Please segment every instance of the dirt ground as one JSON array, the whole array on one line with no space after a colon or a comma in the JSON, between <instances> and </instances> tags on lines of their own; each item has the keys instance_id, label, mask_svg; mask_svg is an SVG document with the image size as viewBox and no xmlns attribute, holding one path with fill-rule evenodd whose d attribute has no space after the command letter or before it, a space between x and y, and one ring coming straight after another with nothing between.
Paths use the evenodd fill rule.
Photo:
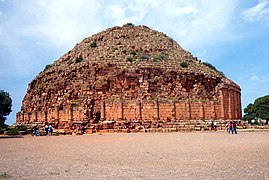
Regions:
<instances>
[{"instance_id":1,"label":"dirt ground","mask_svg":"<svg viewBox=\"0 0 269 180\"><path fill-rule=\"evenodd\" d=\"M206 132L190 133L158 133L114 134L99 134L75 136L54 136L50 137L46 136L37 137L25 136L22 138L6 138L0 137L0 178L19 179L155 179L253 179L269 179L269 132L240 132L237 135L227 134L223 132Z\"/></svg>"}]
</instances>

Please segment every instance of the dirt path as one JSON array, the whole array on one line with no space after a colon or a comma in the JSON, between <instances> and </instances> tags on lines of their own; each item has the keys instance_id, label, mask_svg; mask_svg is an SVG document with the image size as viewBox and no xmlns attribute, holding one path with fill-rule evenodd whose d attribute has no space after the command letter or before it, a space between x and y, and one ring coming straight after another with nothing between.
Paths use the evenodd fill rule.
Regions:
<instances>
[{"instance_id":1,"label":"dirt path","mask_svg":"<svg viewBox=\"0 0 269 180\"><path fill-rule=\"evenodd\" d=\"M36 137L26 136L23 138L0 138L0 157L1 161L0 172L0 176L11 176L10 179L269 179L269 132L242 132L236 135L226 134L223 132L209 132L203 133L199 133L162 133L112 134L73 136Z\"/></svg>"}]
</instances>

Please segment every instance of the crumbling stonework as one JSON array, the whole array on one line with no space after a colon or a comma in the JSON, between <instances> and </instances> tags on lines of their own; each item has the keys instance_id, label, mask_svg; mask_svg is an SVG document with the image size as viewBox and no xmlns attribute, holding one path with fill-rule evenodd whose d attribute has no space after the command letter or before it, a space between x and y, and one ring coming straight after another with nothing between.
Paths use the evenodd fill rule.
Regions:
<instances>
[{"instance_id":1,"label":"crumbling stonework","mask_svg":"<svg viewBox=\"0 0 269 180\"><path fill-rule=\"evenodd\" d=\"M85 39L66 54L45 69L29 84L27 92L23 100L21 111L17 113L17 123L28 124L39 124L52 123L56 129L69 129L82 124L91 129L118 132L124 131L127 126L134 130L167 129L172 131L185 130L207 130L209 121L216 120L223 124L225 120L241 120L241 100L240 87L233 82L207 66L188 52L184 50L172 39L164 34L151 29L145 26L138 26L126 25L122 27L113 27ZM187 67L181 64L186 63Z\"/></svg>"}]
</instances>

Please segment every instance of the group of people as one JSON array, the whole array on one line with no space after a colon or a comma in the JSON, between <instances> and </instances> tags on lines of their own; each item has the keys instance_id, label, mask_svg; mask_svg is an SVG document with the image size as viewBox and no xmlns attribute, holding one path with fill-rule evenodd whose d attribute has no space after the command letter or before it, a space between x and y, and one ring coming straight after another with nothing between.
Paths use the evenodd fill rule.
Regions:
<instances>
[{"instance_id":1,"label":"group of people","mask_svg":"<svg viewBox=\"0 0 269 180\"><path fill-rule=\"evenodd\" d=\"M229 121L231 122L227 122L226 125L226 133L230 133L235 134L233 133L237 134L237 125L236 121Z\"/></svg>"},{"instance_id":2,"label":"group of people","mask_svg":"<svg viewBox=\"0 0 269 180\"><path fill-rule=\"evenodd\" d=\"M48 125L47 123L45 126L45 131L46 135L52 136L53 130L53 128L51 124ZM41 135L39 130L37 126L33 126L31 130L32 134L31 132L32 136L40 136Z\"/></svg>"},{"instance_id":3,"label":"group of people","mask_svg":"<svg viewBox=\"0 0 269 180\"><path fill-rule=\"evenodd\" d=\"M227 130L224 132L228 133L237 134L237 122L235 121L227 121L225 128ZM212 121L211 126L211 130L217 131L217 125L216 121Z\"/></svg>"},{"instance_id":4,"label":"group of people","mask_svg":"<svg viewBox=\"0 0 269 180\"><path fill-rule=\"evenodd\" d=\"M51 124L47 125L46 123L45 128L46 135L52 136L53 130L53 128Z\"/></svg>"}]
</instances>

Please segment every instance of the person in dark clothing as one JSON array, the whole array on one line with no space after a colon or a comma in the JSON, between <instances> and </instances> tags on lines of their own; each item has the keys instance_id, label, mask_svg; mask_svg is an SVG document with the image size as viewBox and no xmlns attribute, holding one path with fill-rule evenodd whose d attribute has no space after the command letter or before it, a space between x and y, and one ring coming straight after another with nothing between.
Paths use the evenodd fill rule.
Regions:
<instances>
[{"instance_id":1,"label":"person in dark clothing","mask_svg":"<svg viewBox=\"0 0 269 180\"><path fill-rule=\"evenodd\" d=\"M236 121L234 121L233 124L233 129L235 134L237 134L237 128L236 130L237 126Z\"/></svg>"},{"instance_id":2,"label":"person in dark clothing","mask_svg":"<svg viewBox=\"0 0 269 180\"><path fill-rule=\"evenodd\" d=\"M233 122L231 120L229 125L230 129L229 127L229 134L231 131L233 135L233 129L234 131L233 126Z\"/></svg>"},{"instance_id":3,"label":"person in dark clothing","mask_svg":"<svg viewBox=\"0 0 269 180\"><path fill-rule=\"evenodd\" d=\"M211 125L211 130L215 129L214 128L214 122L212 120Z\"/></svg>"},{"instance_id":4,"label":"person in dark clothing","mask_svg":"<svg viewBox=\"0 0 269 180\"><path fill-rule=\"evenodd\" d=\"M49 124L48 129L48 135L51 136L52 136L53 132L53 128L51 124Z\"/></svg>"},{"instance_id":5,"label":"person in dark clothing","mask_svg":"<svg viewBox=\"0 0 269 180\"><path fill-rule=\"evenodd\" d=\"M82 134L84 134L85 130L85 126L83 125L82 124L81 129Z\"/></svg>"}]
</instances>

